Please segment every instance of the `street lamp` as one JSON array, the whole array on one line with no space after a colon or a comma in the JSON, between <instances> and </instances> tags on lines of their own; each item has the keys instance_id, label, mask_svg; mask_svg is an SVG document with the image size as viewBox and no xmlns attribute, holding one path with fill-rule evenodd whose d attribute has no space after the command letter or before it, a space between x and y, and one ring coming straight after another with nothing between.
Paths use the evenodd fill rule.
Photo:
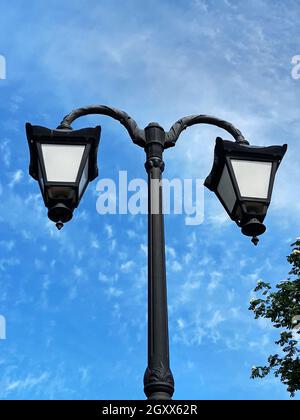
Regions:
<instances>
[{"instance_id":1,"label":"street lamp","mask_svg":"<svg viewBox=\"0 0 300 420\"><path fill-rule=\"evenodd\" d=\"M276 170L288 146L251 147L240 131L229 122L205 115L197 115L185 117L177 121L167 133L158 123L151 123L144 129L140 129L135 121L126 113L117 109L101 105L95 105L74 110L66 116L56 130L25 124L30 151L30 175L38 181L50 219L55 222L59 229L72 218L73 211L78 205L89 182L98 176L97 161L97 153L101 128L97 127L73 131L71 125L79 117L92 114L106 115L118 121L125 127L134 143L144 149L146 154L145 166L148 176L148 364L144 377L144 392L149 400L170 400L174 392L174 380L170 367L169 352L167 297L164 226L162 184L159 182L159 188L151 188L153 182L160 181L164 170L163 151L174 146L182 131L196 124L209 124L222 128L232 135L236 142L228 141L217 138L213 168L205 183L208 188L215 192L229 215L242 229L242 233L253 238L253 243L258 244L257 236L265 232L263 222L270 202Z\"/></svg>"},{"instance_id":2,"label":"street lamp","mask_svg":"<svg viewBox=\"0 0 300 420\"><path fill-rule=\"evenodd\" d=\"M279 165L287 149L287 145L279 146L263 147L251 146L245 143L236 143L224 140L219 137L216 140L214 162L211 172L205 181L205 186L215 192L230 217L238 226L242 228L242 233L247 236L252 236L252 241L256 246L258 242L257 237L265 232L266 228L263 223L271 198L275 175Z\"/></svg>"}]
</instances>

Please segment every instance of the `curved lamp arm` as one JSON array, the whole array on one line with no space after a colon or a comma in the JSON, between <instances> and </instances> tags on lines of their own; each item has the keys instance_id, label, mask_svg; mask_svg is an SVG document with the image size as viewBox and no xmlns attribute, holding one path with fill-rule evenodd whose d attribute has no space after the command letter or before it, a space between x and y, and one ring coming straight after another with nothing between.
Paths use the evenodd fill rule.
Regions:
<instances>
[{"instance_id":1,"label":"curved lamp arm","mask_svg":"<svg viewBox=\"0 0 300 420\"><path fill-rule=\"evenodd\" d=\"M103 105L93 105L89 106L80 108L74 110L63 118L62 122L60 124L57 128L60 129L72 129L71 124L77 119L82 116L93 114L105 115L113 118L119 121L127 130L133 142L141 147L145 147L146 142L145 137L144 130L140 129L137 124L135 120L130 117L126 112L119 110L115 108Z\"/></svg>"},{"instance_id":2,"label":"curved lamp arm","mask_svg":"<svg viewBox=\"0 0 300 420\"><path fill-rule=\"evenodd\" d=\"M71 124L80 117L93 114L104 115L108 116L117 120L126 128L133 142L143 148L146 146L145 131L137 126L137 122L125 112L115 108L103 105L93 105L76 109L64 117L57 129L72 129ZM183 117L174 124L166 135L164 147L166 149L175 146L176 142L183 130L190 126L198 124L207 124L219 127L230 133L234 138L236 142L240 143L249 144L249 143L238 129L230 123L212 116L199 114L201 115L195 115Z\"/></svg>"},{"instance_id":3,"label":"curved lamp arm","mask_svg":"<svg viewBox=\"0 0 300 420\"><path fill-rule=\"evenodd\" d=\"M224 120L221 120L215 117L206 115L200 115L194 115L185 117L180 119L172 126L170 130L166 135L166 139L165 148L173 147L178 139L183 130L190 126L197 124L207 124L216 126L221 128L225 130L231 134L234 138L236 142L240 143L249 144L243 135L240 130L239 130L230 123Z\"/></svg>"}]
</instances>

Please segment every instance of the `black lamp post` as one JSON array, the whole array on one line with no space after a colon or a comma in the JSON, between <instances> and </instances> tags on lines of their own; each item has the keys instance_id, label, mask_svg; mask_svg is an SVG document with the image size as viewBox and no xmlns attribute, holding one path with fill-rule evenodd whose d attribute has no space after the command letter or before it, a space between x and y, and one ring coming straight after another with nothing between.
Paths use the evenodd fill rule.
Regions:
<instances>
[{"instance_id":1,"label":"black lamp post","mask_svg":"<svg viewBox=\"0 0 300 420\"><path fill-rule=\"evenodd\" d=\"M159 124L151 123L144 129L140 129L134 120L124 112L107 106L97 105L75 110L66 116L56 130L25 124L30 151L30 175L39 182L45 205L48 209L48 216L60 230L72 217L73 211L78 205L89 182L98 176L97 161L97 153L101 129L97 127L73 131L71 125L79 117L91 114L97 114L109 116L119 121L127 130L133 142L144 149L146 153L146 162L145 167L148 174L148 358L148 364L144 377L144 391L149 400L170 400L174 392L174 382L169 361L169 349L168 326L164 223L162 204L162 188L160 182L158 188L152 188L153 181L161 180L164 168L163 155L164 150L174 146L182 131L190 126L203 123L217 126L225 130L233 136L235 142L227 141L217 138L213 168L205 183L208 188L215 192L229 215L242 229L242 233L253 238L253 242L257 245L257 237L266 231L263 222L271 199L272 189L277 168L286 151L287 146L256 147L250 146L240 131L228 122L204 115L189 116L181 119L175 123L167 134Z\"/></svg>"},{"instance_id":2,"label":"black lamp post","mask_svg":"<svg viewBox=\"0 0 300 420\"><path fill-rule=\"evenodd\" d=\"M89 182L93 180L98 176L97 159L97 154L100 137L101 127L83 129L74 131L68 130L52 130L39 126L33 126L27 122L26 127L27 138L29 142L31 159L29 171L31 176L39 182L45 205L48 209L48 215L49 219L55 222L58 229L62 228L64 224L72 219L73 211L78 205Z\"/></svg>"}]
</instances>

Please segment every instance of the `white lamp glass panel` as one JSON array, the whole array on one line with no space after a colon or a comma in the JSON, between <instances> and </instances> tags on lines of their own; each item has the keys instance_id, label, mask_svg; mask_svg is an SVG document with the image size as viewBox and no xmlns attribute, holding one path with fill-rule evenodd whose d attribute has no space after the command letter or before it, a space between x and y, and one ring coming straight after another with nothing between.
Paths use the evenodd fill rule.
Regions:
<instances>
[{"instance_id":1,"label":"white lamp glass panel","mask_svg":"<svg viewBox=\"0 0 300 420\"><path fill-rule=\"evenodd\" d=\"M79 195L80 197L82 193L85 188L87 183L88 183L88 177L89 163L89 159L87 159L83 172L79 185Z\"/></svg>"},{"instance_id":2,"label":"white lamp glass panel","mask_svg":"<svg viewBox=\"0 0 300 420\"><path fill-rule=\"evenodd\" d=\"M240 193L242 197L246 197L262 199L267 199L268 197L269 187L270 183L272 166L272 162L252 161L232 159L231 161L238 186Z\"/></svg>"},{"instance_id":3,"label":"white lamp glass panel","mask_svg":"<svg viewBox=\"0 0 300 420\"><path fill-rule=\"evenodd\" d=\"M50 182L75 182L77 177L80 166L84 152L86 146L80 145L70 145L48 144L42 144L41 147L45 166L47 181Z\"/></svg>"},{"instance_id":4,"label":"white lamp glass panel","mask_svg":"<svg viewBox=\"0 0 300 420\"><path fill-rule=\"evenodd\" d=\"M229 212L230 213L231 213L234 207L236 200L236 196L228 170L226 165L225 164L223 171L222 176L221 176L217 190Z\"/></svg>"}]
</instances>

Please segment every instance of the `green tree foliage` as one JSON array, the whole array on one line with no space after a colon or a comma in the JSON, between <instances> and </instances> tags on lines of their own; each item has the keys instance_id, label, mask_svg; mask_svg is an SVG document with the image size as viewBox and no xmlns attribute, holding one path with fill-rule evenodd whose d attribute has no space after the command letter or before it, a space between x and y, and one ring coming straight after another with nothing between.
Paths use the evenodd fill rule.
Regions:
<instances>
[{"instance_id":1,"label":"green tree foliage","mask_svg":"<svg viewBox=\"0 0 300 420\"><path fill-rule=\"evenodd\" d=\"M256 319L261 318L269 319L279 331L280 339L274 343L279 347L278 354L268 356L268 365L256 367L252 367L252 378L263 378L271 373L280 378L281 382L286 385L291 396L295 396L296 391L300 391L300 284L300 237L296 242L292 244L293 249L291 253L287 258L292 267L287 280L283 281L277 285L275 290L267 283L260 281L254 290L262 297L251 300L249 309L254 312Z\"/></svg>"}]
</instances>

